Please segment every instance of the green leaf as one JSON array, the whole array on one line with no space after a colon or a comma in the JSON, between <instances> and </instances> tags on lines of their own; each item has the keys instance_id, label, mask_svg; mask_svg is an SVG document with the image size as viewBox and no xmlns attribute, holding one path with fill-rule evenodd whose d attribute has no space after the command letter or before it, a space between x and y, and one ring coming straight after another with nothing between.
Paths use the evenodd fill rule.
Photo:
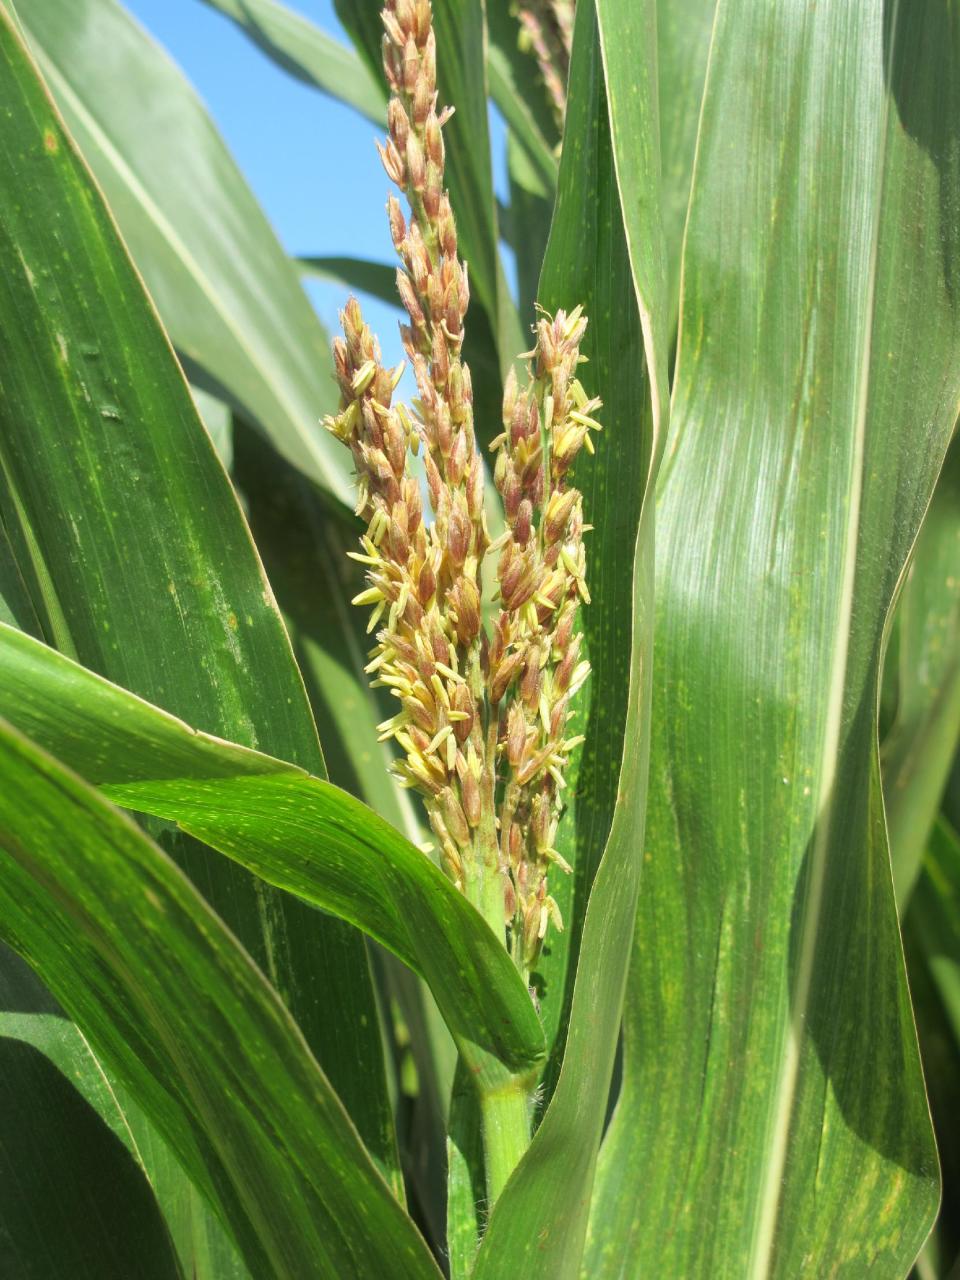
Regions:
<instances>
[{"instance_id":1,"label":"green leaf","mask_svg":"<svg viewBox=\"0 0 960 1280\"><path fill-rule=\"evenodd\" d=\"M121 1140L74 1087L77 1060L83 1055L91 1067L86 1080L99 1087L98 1110L118 1112L93 1057L76 1028L63 1016L21 960L2 947L0 951L0 1007L18 1011L0 1013L0 1067L6 1099L0 1136L0 1183L4 1187L3 1224L0 1236L0 1264L4 1274L32 1280L57 1280L66 1275L83 1280L100 1280L106 1274L144 1276L145 1280L182 1280L166 1227L143 1170ZM54 1048L34 1046L29 1035L18 1034L24 1023L53 1040ZM23 1104L42 1096L42 1108ZM39 995L44 1013L36 1009L35 995ZM56 1062L59 1049L66 1061Z\"/></svg>"},{"instance_id":2,"label":"green leaf","mask_svg":"<svg viewBox=\"0 0 960 1280\"><path fill-rule=\"evenodd\" d=\"M5 725L0 728L0 897L3 937L34 967L171 1145L231 1226L254 1276L323 1274L427 1277L439 1274L419 1234L369 1159L346 1113L278 997L234 938L172 862L128 819L29 741Z\"/></svg>"},{"instance_id":3,"label":"green leaf","mask_svg":"<svg viewBox=\"0 0 960 1280\"><path fill-rule=\"evenodd\" d=\"M675 333L679 308L681 252L690 194L702 96L717 0L673 0L657 7L657 35L662 178L660 193L668 269L668 313L666 319L671 334Z\"/></svg>"},{"instance_id":4,"label":"green leaf","mask_svg":"<svg viewBox=\"0 0 960 1280\"><path fill-rule=\"evenodd\" d=\"M44 638L94 670L214 733L262 747L315 772L324 771L315 727L280 618L233 493L200 421L170 347L100 195L57 115L5 10L0 15L0 297L0 323L6 335L0 354L0 517ZM374 1000L362 940L352 930L266 888L239 868L170 831L161 837L242 942L273 978L377 1159L388 1172L397 1169Z\"/></svg>"},{"instance_id":5,"label":"green leaf","mask_svg":"<svg viewBox=\"0 0 960 1280\"><path fill-rule=\"evenodd\" d=\"M912 1002L915 1013L944 1186L938 1222L917 1263L917 1277L950 1275L960 1253L960 1138L955 1120L960 1104L960 839L943 815L934 827L903 923L904 945L907 958Z\"/></svg>"},{"instance_id":6,"label":"green leaf","mask_svg":"<svg viewBox=\"0 0 960 1280\"><path fill-rule=\"evenodd\" d=\"M536 59L530 51L521 48L521 28L513 0L485 0L488 35L487 67L491 93L498 108L535 167L539 167L552 186L556 183L560 133ZM546 168L546 156L550 156L551 168Z\"/></svg>"},{"instance_id":7,"label":"green leaf","mask_svg":"<svg viewBox=\"0 0 960 1280\"><path fill-rule=\"evenodd\" d=\"M662 311L663 284L654 266L660 251L659 211L655 198L636 207L625 228L616 170L616 143L611 141L594 7L585 3L578 8L558 200L541 287L541 300L550 308L584 303L590 322L584 380L606 400L596 458L578 468L588 519L597 526L588 550L588 575L594 603L584 613L593 672L589 681L588 742L571 788L575 795L561 826L567 856L576 849L577 909L566 945L570 978L576 966L564 1057L552 1098L529 1149L494 1206L474 1275L482 1280L512 1272L565 1277L577 1274L587 1221L590 1193L614 1063L641 868L649 730L653 540L652 504L643 499L657 457L655 406L645 368L649 359L655 386L665 384L666 350L642 332L643 313ZM647 5L635 27L634 72L639 93L628 126L643 132L649 183L655 192L658 172L653 44L640 38L652 29L653 7ZM544 1011L549 1035L557 1025L557 996L562 995L561 947L554 941L547 963Z\"/></svg>"},{"instance_id":8,"label":"green leaf","mask_svg":"<svg viewBox=\"0 0 960 1280\"><path fill-rule=\"evenodd\" d=\"M532 167L526 154L511 132L507 144L507 159L510 190L510 203L507 215L509 221L510 243L515 252L518 283L519 309L523 316L534 316L540 278L549 234L556 189L545 187Z\"/></svg>"},{"instance_id":9,"label":"green leaf","mask_svg":"<svg viewBox=\"0 0 960 1280\"><path fill-rule=\"evenodd\" d=\"M348 289L361 291L392 305L400 306L396 283L396 268L388 264L345 256L313 256L296 259L302 274L343 285Z\"/></svg>"},{"instance_id":10,"label":"green leaf","mask_svg":"<svg viewBox=\"0 0 960 1280\"><path fill-rule=\"evenodd\" d=\"M655 199L639 203L630 235L637 239L636 267L644 272L641 295L632 275L630 247L621 204L596 23L586 5L570 80L565 149L558 198L540 290L540 302L550 310L582 303L590 320L584 350L589 359L582 376L588 390L602 395L604 431L598 439L596 459L584 460L577 473L587 519L595 528L587 542L588 581L593 602L580 612L592 673L576 710L577 730L587 738L570 778L570 800L558 833L560 852L575 869L574 881L551 877L551 890L559 899L568 930L546 950L539 967L545 985L543 1008L548 1044L554 1044L554 1065L546 1083L552 1087L561 1056L584 912L621 792L631 670L641 661L642 649L634 654L636 574L643 572L624 551L635 546L643 500L654 459L655 412L665 408L666 346L655 342L649 347L659 389L655 406L649 381L639 295L649 313L663 313L655 301L662 282L644 260L659 253L660 230ZM650 135L648 186L656 193L656 112L650 95L651 83L640 71L651 49L636 52L634 72L650 119L631 120L631 128ZM639 39L643 27L633 19Z\"/></svg>"},{"instance_id":11,"label":"green leaf","mask_svg":"<svg viewBox=\"0 0 960 1280\"><path fill-rule=\"evenodd\" d=\"M18 0L18 13L57 103L96 177L192 379L244 411L288 459L344 506L352 508L351 481L342 450L317 423L336 403L327 338L297 278L297 273L193 89L170 59L115 0Z\"/></svg>"},{"instance_id":12,"label":"green leaf","mask_svg":"<svg viewBox=\"0 0 960 1280\"><path fill-rule=\"evenodd\" d=\"M544 136L528 102L524 99L517 82L515 64L491 37L487 53L487 71L491 96L510 130L509 139L522 150L531 173L536 176L537 185L545 193L553 194L556 186L558 167L557 157Z\"/></svg>"},{"instance_id":13,"label":"green leaf","mask_svg":"<svg viewBox=\"0 0 960 1280\"><path fill-rule=\"evenodd\" d=\"M897 900L903 915L927 845L960 736L960 447L955 443L950 449L919 535L897 611L899 642L897 657L898 699L896 718L881 750L885 805Z\"/></svg>"},{"instance_id":14,"label":"green leaf","mask_svg":"<svg viewBox=\"0 0 960 1280\"><path fill-rule=\"evenodd\" d=\"M654 725L647 854L625 1019L623 1088L602 1152L586 1267L591 1278L640 1273L777 1277L907 1273L937 1210L937 1170L897 927L876 750L879 667L885 621L957 416L960 374L955 276L960 248L956 157L960 99L957 5L902 5L885 20L881 4L720 2L705 95L683 262L684 291L671 431L658 493Z\"/></svg>"},{"instance_id":15,"label":"green leaf","mask_svg":"<svg viewBox=\"0 0 960 1280\"><path fill-rule=\"evenodd\" d=\"M355 51L345 46L296 12L275 0L200 0L228 17L268 56L293 76L354 108L374 124L383 125L386 117L386 91L381 77L374 76Z\"/></svg>"},{"instance_id":16,"label":"green leaf","mask_svg":"<svg viewBox=\"0 0 960 1280\"><path fill-rule=\"evenodd\" d=\"M142 1275L180 1276L164 1235L168 1228L178 1252L183 1276L214 1280L249 1280L249 1275L225 1230L130 1095L116 1080L108 1080L89 1043L22 960L0 943L0 1050L5 1086L17 1103L14 1120L0 1135L0 1162L6 1158L11 1171L0 1174L6 1190L0 1256L17 1255L4 1269L17 1276L84 1277L99 1280L105 1275ZM143 1203L144 1188L162 1204L166 1221L159 1229ZM29 1124L29 1140L18 1140L17 1119ZM24 1229L21 1234L17 1205L22 1202Z\"/></svg>"},{"instance_id":17,"label":"green leaf","mask_svg":"<svg viewBox=\"0 0 960 1280\"><path fill-rule=\"evenodd\" d=\"M427 980L455 1038L493 1054L513 1069L524 1071L543 1057L543 1035L529 996L507 954L481 916L440 870L378 815L342 790L283 762L198 732L15 630L0 625L0 713L119 804L172 821L273 884L343 918L369 933Z\"/></svg>"}]
</instances>

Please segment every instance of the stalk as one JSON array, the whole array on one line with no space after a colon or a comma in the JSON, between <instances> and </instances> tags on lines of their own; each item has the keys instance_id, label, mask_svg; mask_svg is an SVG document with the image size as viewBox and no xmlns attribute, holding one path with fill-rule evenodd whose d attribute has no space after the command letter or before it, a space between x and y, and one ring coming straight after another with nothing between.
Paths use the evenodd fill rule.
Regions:
<instances>
[{"instance_id":1,"label":"stalk","mask_svg":"<svg viewBox=\"0 0 960 1280\"><path fill-rule=\"evenodd\" d=\"M480 1100L488 1203L492 1208L513 1171L527 1149L530 1139L530 1093L526 1085L513 1078L509 1084L489 1092L481 1092Z\"/></svg>"}]
</instances>

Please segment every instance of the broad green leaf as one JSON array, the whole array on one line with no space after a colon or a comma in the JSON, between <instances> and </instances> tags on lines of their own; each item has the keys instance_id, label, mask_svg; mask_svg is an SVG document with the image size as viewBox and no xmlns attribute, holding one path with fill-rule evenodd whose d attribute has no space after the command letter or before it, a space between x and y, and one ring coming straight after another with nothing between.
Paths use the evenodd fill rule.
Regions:
<instances>
[{"instance_id":1,"label":"broad green leaf","mask_svg":"<svg viewBox=\"0 0 960 1280\"><path fill-rule=\"evenodd\" d=\"M905 909L930 836L960 736L960 449L955 442L947 457L916 545L906 581L897 608L899 646L897 654L898 699L896 719L881 749L885 805L897 899L902 914Z\"/></svg>"},{"instance_id":2,"label":"broad green leaf","mask_svg":"<svg viewBox=\"0 0 960 1280\"><path fill-rule=\"evenodd\" d=\"M348 48L293 10L275 0L201 0L227 16L269 57L296 78L351 106L375 124L382 125L386 117L386 93L381 77L375 77L354 50Z\"/></svg>"},{"instance_id":3,"label":"broad green leaf","mask_svg":"<svg viewBox=\"0 0 960 1280\"><path fill-rule=\"evenodd\" d=\"M0 1145L7 1146L12 1172L0 1175L5 1189L0 1257L16 1256L16 1265L5 1263L3 1272L20 1277L49 1276L51 1280L67 1275L100 1280L105 1274L197 1277L201 1280L249 1280L249 1275L224 1229L126 1089L106 1076L88 1041L21 959L0 943L0 1043L5 1091L14 1104L6 1110ZM143 1191L155 1193L180 1258L181 1272L171 1261L169 1248L142 1206ZM23 1204L25 1222L36 1230L18 1235L17 1200ZM17 1123L30 1125L29 1140L14 1145ZM117 1154L118 1146L130 1153L125 1166ZM48 1216L41 1235L38 1218ZM57 1126L47 1135L45 1127L50 1121Z\"/></svg>"},{"instance_id":4,"label":"broad green leaf","mask_svg":"<svg viewBox=\"0 0 960 1280\"><path fill-rule=\"evenodd\" d=\"M419 1234L368 1157L349 1118L276 994L235 939L174 864L127 819L65 768L8 726L0 727L0 934L41 976L221 1211L255 1276L383 1275L424 1278L439 1274Z\"/></svg>"},{"instance_id":5,"label":"broad green leaf","mask_svg":"<svg viewBox=\"0 0 960 1280\"><path fill-rule=\"evenodd\" d=\"M284 455L337 501L352 507L349 471L342 451L317 422L336 402L326 337L287 256L192 87L169 58L115 0L18 0L17 10L47 82L105 196L192 379L244 410Z\"/></svg>"},{"instance_id":6,"label":"broad green leaf","mask_svg":"<svg viewBox=\"0 0 960 1280\"><path fill-rule=\"evenodd\" d=\"M956 420L960 369L954 276L960 248L955 157L960 117L957 5L816 4L720 1L707 79L683 261L684 291L671 429L658 494L653 746L646 862L626 1008L623 1089L603 1146L585 1270L593 1278L647 1273L745 1277L906 1275L936 1212L937 1170L899 941L876 751L879 668L885 621Z\"/></svg>"},{"instance_id":7,"label":"broad green leaf","mask_svg":"<svg viewBox=\"0 0 960 1280\"><path fill-rule=\"evenodd\" d=\"M175 823L272 883L359 926L426 978L456 1039L493 1054L518 1071L527 1069L542 1057L542 1033L529 996L507 954L481 916L440 870L378 815L342 790L277 759L205 735L88 671L20 632L0 625L0 713L119 804Z\"/></svg>"},{"instance_id":8,"label":"broad green leaf","mask_svg":"<svg viewBox=\"0 0 960 1280\"><path fill-rule=\"evenodd\" d=\"M666 352L642 332L642 314L662 307L663 286L651 264L660 252L658 207L654 199L623 217L595 15L590 4L578 8L558 200L541 287L541 300L550 308L583 302L591 321L584 378L605 398L604 428L595 459L577 469L590 519L597 527L588 551L593 604L585 613L592 671L586 723L589 742L575 778L564 848L576 850L579 950L563 1059L553 1095L531 1145L495 1205L473 1274L480 1280L512 1273L564 1277L578 1274L596 1158L613 1070L642 861L649 727L653 545L652 504L643 500L656 458L656 399L645 371L649 360L654 384L665 382ZM653 20L653 5L644 7L634 50L639 102L629 126L643 131L649 183L655 191L658 173L653 44L640 38ZM563 990L551 991L548 975L544 1011ZM556 1025L556 1012L547 1014L548 1032ZM582 900L593 883L585 913Z\"/></svg>"},{"instance_id":9,"label":"broad green leaf","mask_svg":"<svg viewBox=\"0 0 960 1280\"><path fill-rule=\"evenodd\" d=\"M320 772L324 771L313 720L278 612L227 478L203 429L167 340L100 196L43 87L5 11L1 11L0 33L0 322L6 335L0 354L0 516L44 638L94 670L208 729ZM396 1163L373 994L362 940L350 929L274 892L197 844L168 832L162 838L281 992L371 1150L387 1171Z\"/></svg>"},{"instance_id":10,"label":"broad green leaf","mask_svg":"<svg viewBox=\"0 0 960 1280\"><path fill-rule=\"evenodd\" d=\"M580 611L592 673L579 701L576 723L587 739L570 779L570 800L559 829L560 851L576 870L573 880L552 876L551 892L559 893L567 930L542 956L543 1007L548 1043L554 1046L554 1064L547 1083L551 1088L561 1057L584 912L623 786L620 768L625 746L629 681L643 651L632 657L635 632L636 567L625 548L634 548L643 500L654 458L655 413L664 410L667 349L652 326L650 350L660 392L654 397L647 373L643 316L662 312L656 301L662 282L647 261L660 253L660 231L655 197L637 205L626 222L618 184L596 21L586 5L572 69L560 187L540 289L540 301L549 310L583 303L589 320L582 377L585 387L603 397L602 430L595 459L584 459L575 477L584 494L585 518L596 527L587 540L588 581L593 602ZM656 192L656 113L649 72L640 71L653 50L642 42L643 24L635 22L634 72L647 118L631 119L631 129L646 136L647 186ZM632 277L630 237L635 240L636 285ZM645 609L650 601L644 596L636 608Z\"/></svg>"}]
</instances>

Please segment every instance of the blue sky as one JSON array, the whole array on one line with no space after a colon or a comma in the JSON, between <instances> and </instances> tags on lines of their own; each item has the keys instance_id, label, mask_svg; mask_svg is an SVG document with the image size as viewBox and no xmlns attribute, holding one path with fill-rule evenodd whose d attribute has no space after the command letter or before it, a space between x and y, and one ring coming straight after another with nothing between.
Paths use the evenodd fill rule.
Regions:
<instances>
[{"instance_id":1,"label":"blue sky","mask_svg":"<svg viewBox=\"0 0 960 1280\"><path fill-rule=\"evenodd\" d=\"M198 90L245 176L264 207L281 240L291 253L351 254L391 262L393 253L384 210L389 184L375 151L376 128L352 111L308 88L278 69L225 18L199 0L124 0L128 8L167 50ZM368 320L379 333L387 361L394 362L401 357L396 310L364 300ZM334 330L344 291L339 287L312 282L306 287L327 328ZM332 0L294 0L294 7L329 32L347 40L334 14ZM498 130L497 152L502 153L502 131Z\"/></svg>"}]
</instances>

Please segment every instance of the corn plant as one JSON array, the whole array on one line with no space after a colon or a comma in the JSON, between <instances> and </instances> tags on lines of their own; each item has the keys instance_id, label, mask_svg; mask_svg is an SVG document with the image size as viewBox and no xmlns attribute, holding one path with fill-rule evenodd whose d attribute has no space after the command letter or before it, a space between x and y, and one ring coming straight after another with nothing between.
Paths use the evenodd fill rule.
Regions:
<instances>
[{"instance_id":1,"label":"corn plant","mask_svg":"<svg viewBox=\"0 0 960 1280\"><path fill-rule=\"evenodd\" d=\"M337 0L349 48L275 0L207 0L291 75L362 113L379 142L394 263L285 252L191 87L116 0L0 0L0 1069L0 1271L33 1280L590 1277L947 1277L960 1252L960 773L960 456L950 442L960 406L960 11L954 0L579 0ZM414 390L383 358L356 293L394 300ZM342 334L330 341L301 287L311 273L343 284ZM494 194L489 101L506 122L509 191ZM350 201L350 174L334 173L329 198Z\"/></svg>"}]
</instances>

